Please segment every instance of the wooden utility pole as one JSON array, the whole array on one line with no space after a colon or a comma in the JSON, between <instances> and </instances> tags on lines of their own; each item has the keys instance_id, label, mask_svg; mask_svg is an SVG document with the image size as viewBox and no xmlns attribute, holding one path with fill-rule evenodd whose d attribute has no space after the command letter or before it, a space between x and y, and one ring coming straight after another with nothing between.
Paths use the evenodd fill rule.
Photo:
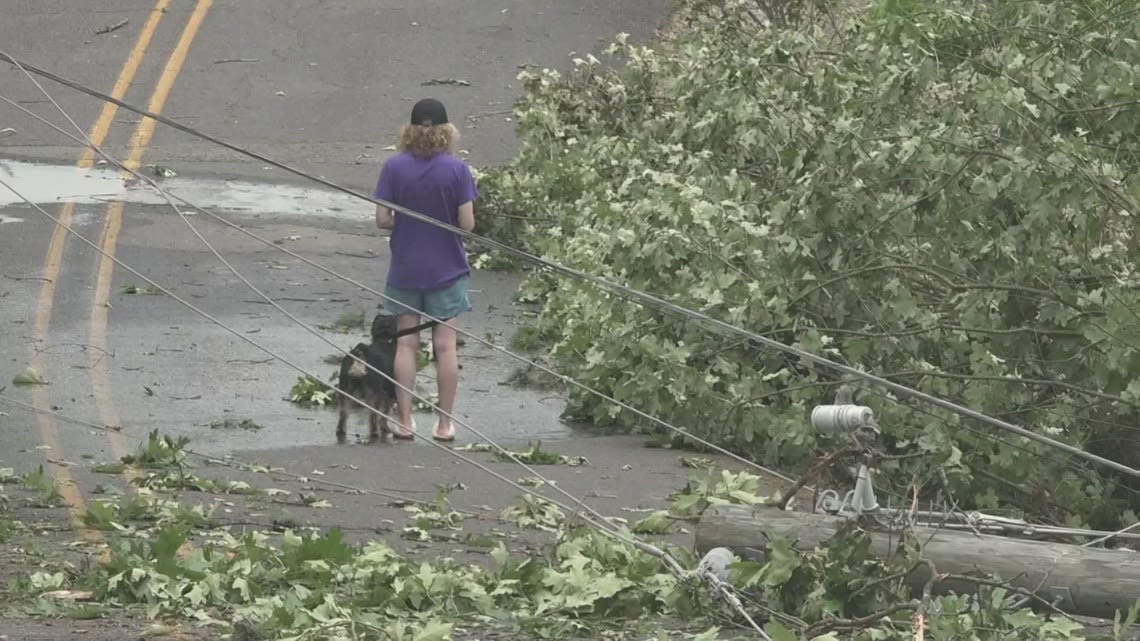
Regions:
<instances>
[{"instance_id":1,"label":"wooden utility pole","mask_svg":"<svg viewBox=\"0 0 1140 641\"><path fill-rule=\"evenodd\" d=\"M1140 599L1140 553L1016 539L954 530L917 527L910 531L918 537L923 557L933 563L939 574L974 575L984 579L992 575L1011 586L1033 593L1070 614L1112 619L1118 609L1123 614ZM773 506L722 505L710 507L704 511L696 528L696 552L702 556L714 547L726 547L742 558L746 548L763 549L769 536L783 537L797 550L810 550L828 541L845 521L842 517L785 511ZM899 534L870 530L873 551L879 558L890 559L899 546ZM905 580L917 595L930 578L930 568L920 564ZM968 582L945 580L935 584L935 593L976 591L976 585Z\"/></svg>"}]
</instances>

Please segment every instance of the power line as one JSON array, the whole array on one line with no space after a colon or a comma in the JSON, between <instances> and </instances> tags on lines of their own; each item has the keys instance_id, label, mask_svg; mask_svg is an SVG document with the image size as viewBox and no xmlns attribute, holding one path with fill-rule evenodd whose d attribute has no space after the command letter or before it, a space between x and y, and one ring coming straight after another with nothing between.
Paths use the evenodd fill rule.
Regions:
<instances>
[{"instance_id":1,"label":"power line","mask_svg":"<svg viewBox=\"0 0 1140 641\"><path fill-rule=\"evenodd\" d=\"M225 259L198 231L181 210L171 199L171 195L152 179L124 165L106 153L88 138L87 145L110 162L147 183L166 199L168 203L203 244L236 276L241 280L255 293L295 323L334 348L349 356L349 353L291 314L254 285ZM520 464L532 474L536 474L534 470L517 460L513 454L464 421L445 412L435 404L419 396L415 390L408 389L386 373L381 372L364 361L359 360L365 367L390 381L416 398L425 402L430 406L462 426L470 430L485 441L500 450L513 461ZM41 91L72 124L82 134L82 129L75 123L47 91L41 87L30 75L29 77ZM24 111L70 137L71 135L30 111ZM789 481L794 482L781 474L761 469ZM13 105L6 97L0 96L0 99ZM688 434L679 428L668 426L677 431ZM567 497L577 501L577 498L563 492ZM445 321L436 319L440 324ZM23 106L14 104L19 109ZM202 208L194 206L204 212Z\"/></svg>"},{"instance_id":2,"label":"power line","mask_svg":"<svg viewBox=\"0 0 1140 641\"><path fill-rule=\"evenodd\" d=\"M579 498L562 489L543 475L521 461L510 452L468 425L467 427L506 454L509 458L539 479L547 486L566 496L579 506L585 514L581 513L558 501L541 495L493 470L484 464L441 444L429 441L430 444L488 473L523 493L551 503L576 514L603 534L630 545L658 559L679 579L687 574L679 562L664 550L622 533L618 527ZM37 211L98 252L106 256L122 268L228 332L305 375L312 376L310 372L216 319L105 251L71 227L63 224L54 216L12 187L9 183L0 176L0 184ZM390 418L358 398L333 386L337 392L384 418ZM421 398L413 390L412 395Z\"/></svg>"},{"instance_id":3,"label":"power line","mask_svg":"<svg viewBox=\"0 0 1140 641\"><path fill-rule=\"evenodd\" d=\"M228 332L294 369L304 375L316 378L312 373L270 349L258 343L200 309L102 249L69 226L63 224L55 217L15 189L4 178L0 177L0 185L5 187L19 198L91 247L114 262L120 267L146 282L173 299ZM489 468L443 445L429 440L429 444L444 450L479 467L508 484L525 492L529 492L526 488ZM499 450L536 477L545 480L543 476L528 465L517 459L513 454L458 418L453 419ZM604 521L605 517L596 512L583 501L551 483L551 487L578 503L582 508ZM333 386L338 393L363 406L367 409L386 419L392 418L370 407L366 402ZM426 401L412 389L411 394L418 399ZM330 341L332 345L346 354L351 354Z\"/></svg>"},{"instance_id":4,"label":"power line","mask_svg":"<svg viewBox=\"0 0 1140 641\"><path fill-rule=\"evenodd\" d=\"M219 253L197 230L181 210L174 203L169 194L151 179L124 165L104 152L98 145L94 143L54 98L26 70L20 69L86 140L89 146L109 161L148 183L166 199L168 203L212 253L255 292L295 322L331 345L336 346L307 325L287 312L268 296L260 291L228 262ZM571 499L585 510L598 517L602 523L614 528L615 532L609 532L599 523L592 523L604 534L608 534L619 540L624 541L638 549L654 556L681 580L684 576L683 568L671 555L655 546L642 542L634 536L626 536L604 517L585 503L582 499L568 493L521 461L510 452L469 425L445 412L435 404L428 402L436 410L447 415L458 423L465 426L505 454L513 461L541 480L546 486L551 487ZM746 618L761 638L770 641L768 635L755 623L736 596L733 589L715 576L705 573L704 578L715 586L731 607ZM234 329L219 322L132 269L101 248L95 248L102 254L152 284L177 301L216 323L224 329L258 347L257 343L237 333ZM496 473L489 468L442 445L432 442L436 446L450 454L468 462L504 481L526 494L549 500ZM365 361L357 359L365 367L381 375L407 391L415 398L426 401L413 390L409 390L394 379ZM11 191L41 213L52 218L42 207L31 202L13 189L6 183L1 182ZM388 420L392 419L370 405L366 405L367 409ZM286 360L266 349L261 348L273 357L288 364ZM360 404L360 399L336 389L347 397ZM81 240L94 248L93 243L80 236ZM70 227L65 227L69 233L76 234ZM570 509L556 501L551 501L566 509ZM589 517L585 517L586 522L593 522ZM348 357L352 354L342 349Z\"/></svg>"},{"instance_id":5,"label":"power line","mask_svg":"<svg viewBox=\"0 0 1140 641\"><path fill-rule=\"evenodd\" d=\"M314 329L298 319L257 288L224 258L198 231L177 205L175 205L169 194L152 179L144 176L113 158L94 143L46 89L41 86L22 66L21 70L42 93L85 139L88 146L112 163L146 182L160 194L200 240L232 273L240 279L253 291L297 324L335 348L340 350L347 356L352 356L349 352L322 336ZM502 452L508 458L525 469L545 484L578 504L581 508L597 517L602 522L612 526L605 517L589 506L580 498L571 494L552 482L516 457L513 453L506 449L466 422L444 411L435 404L417 394L414 389L408 389L392 377L363 360L357 359L359 363L408 392L413 397L425 402L437 411L470 430L485 441ZM262 349L275 358L297 369L308 376L312 375L298 368L279 356L260 346L254 341L243 336L235 330L216 320L152 281L141 275L101 248L96 249L102 254L150 283L185 306L211 320L231 333ZM430 444L474 465L526 493L539 496L525 488L520 484L505 478L484 465L435 442L429 441ZM635 547L654 554L670 568L680 570L680 565L671 557L657 548L636 540L628 540ZM370 411L387 420L392 419L372 406L361 403L359 399L336 388L338 392L366 407ZM40 207L32 203L1 180L0 184L4 184L11 191L37 210L51 218L49 214ZM67 136L71 135L46 120L40 118L35 114L24 110ZM739 602L733 601L737 609L747 617ZM93 243L80 236L81 240L94 247ZM761 629L756 627L762 636L766 636ZM569 507L554 502L569 511ZM66 228L69 232L74 233L72 229ZM16 66L21 67L17 61ZM194 206L203 211L200 207ZM605 530L599 525L600 529Z\"/></svg>"},{"instance_id":6,"label":"power line","mask_svg":"<svg viewBox=\"0 0 1140 641\"><path fill-rule=\"evenodd\" d=\"M426 505L426 501L411 498L391 490L362 488L319 478L311 478L282 469L277 469L277 473L295 480L306 479L312 483L368 494L415 504ZM55 411L39 408L32 404L24 402L0 393L0 402L4 402L37 414L47 415L61 421L105 432L122 432L113 428L63 414ZM209 463L213 463L240 470L241 466L254 467L256 463L229 456L224 458L209 455L187 448L180 448L184 452L202 459ZM126 435L138 444L144 442L139 438Z\"/></svg>"},{"instance_id":7,"label":"power line","mask_svg":"<svg viewBox=\"0 0 1140 641\"><path fill-rule=\"evenodd\" d=\"M477 430L468 425L466 427L494 446L549 487L571 499L587 514L583 514L556 500L541 495L493 470L484 464L441 444L429 441L430 444L482 470L522 492L553 504L576 514L602 534L614 538L656 558L678 579L683 579L687 574L683 567L673 556L658 547L625 534L615 525L580 498L570 494ZM313 375L276 353L252 340L181 298L102 249L69 226L63 224L55 217L15 189L1 177L0 184L37 211L124 269L225 330L307 376ZM333 386L337 392L363 406L368 410L386 419L390 418L360 399ZM736 601L737 610L747 616L741 605ZM756 630L764 638L768 638L757 625ZM461 424L460 419L452 419ZM413 396L420 397L412 391Z\"/></svg>"},{"instance_id":8,"label":"power line","mask_svg":"<svg viewBox=\"0 0 1140 641\"><path fill-rule=\"evenodd\" d=\"M18 109L79 144L92 148L112 164L146 182L168 201L175 199L237 231L252 238L274 250L280 251L336 278L360 288L385 300L395 300L384 293L288 249L187 200L160 187L156 182L110 157L97 147L64 130L57 125L4 96L0 95L0 100ZM557 371L462 328L456 327L457 332L529 366L545 372L564 382L618 406L656 424L764 473L790 483L795 480L775 470L756 463L666 421L641 410ZM440 324L445 322L417 309L419 314ZM170 203L177 212L177 207Z\"/></svg>"},{"instance_id":9,"label":"power line","mask_svg":"<svg viewBox=\"0 0 1140 641\"><path fill-rule=\"evenodd\" d=\"M53 81L189 134L368 202L385 207L423 222L448 230L465 238L473 239L545 269L601 287L642 305L708 324L721 331L733 334L824 367L855 376L905 396L914 398L1001 429L1042 443L1127 475L1140 478L1140 471L1005 421L981 413L958 404L779 342L696 311L671 303L649 293L627 287L533 255L495 240L475 234L390 202L379 200L252 151L209 135L160 115L132 105L121 100L21 61L0 50L0 58Z\"/></svg>"}]
</instances>

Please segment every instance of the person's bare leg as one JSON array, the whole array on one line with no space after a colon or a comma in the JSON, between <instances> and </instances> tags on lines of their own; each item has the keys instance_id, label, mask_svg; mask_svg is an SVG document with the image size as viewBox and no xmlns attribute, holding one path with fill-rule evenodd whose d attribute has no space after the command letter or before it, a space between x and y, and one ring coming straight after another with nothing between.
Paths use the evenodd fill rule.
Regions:
<instances>
[{"instance_id":1,"label":"person's bare leg","mask_svg":"<svg viewBox=\"0 0 1140 641\"><path fill-rule=\"evenodd\" d=\"M397 410L399 423L393 432L397 436L407 437L413 433L412 412L412 393L406 390L415 390L416 366L416 358L419 346L419 336L415 333L400 336L397 340L397 349L394 361L394 377L398 383L396 390ZM413 328L420 323L419 314L400 314L397 320L399 330L403 330Z\"/></svg>"},{"instance_id":2,"label":"person's bare leg","mask_svg":"<svg viewBox=\"0 0 1140 641\"><path fill-rule=\"evenodd\" d=\"M454 328L441 324L434 327L432 337L436 360L438 392L438 406L449 415L453 413L458 383L458 365L456 332ZM451 418L440 413L433 436L444 438L451 438L454 434ZM454 325L457 319L452 319L447 323Z\"/></svg>"}]
</instances>

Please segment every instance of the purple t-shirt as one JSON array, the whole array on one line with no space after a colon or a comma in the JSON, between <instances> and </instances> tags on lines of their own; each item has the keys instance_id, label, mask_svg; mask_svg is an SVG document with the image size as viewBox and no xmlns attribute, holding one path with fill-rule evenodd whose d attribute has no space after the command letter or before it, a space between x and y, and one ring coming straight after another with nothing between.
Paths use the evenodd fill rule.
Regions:
<instances>
[{"instance_id":1,"label":"purple t-shirt","mask_svg":"<svg viewBox=\"0 0 1140 641\"><path fill-rule=\"evenodd\" d=\"M477 198L479 194L470 167L462 160L444 152L429 158L419 158L405 151L387 159L382 168L374 194L377 199L393 203L452 225L458 225L458 207ZM402 289L425 290L441 288L470 273L470 269L462 237L453 232L396 212L394 226L389 240L392 258L387 279L388 284Z\"/></svg>"}]
</instances>

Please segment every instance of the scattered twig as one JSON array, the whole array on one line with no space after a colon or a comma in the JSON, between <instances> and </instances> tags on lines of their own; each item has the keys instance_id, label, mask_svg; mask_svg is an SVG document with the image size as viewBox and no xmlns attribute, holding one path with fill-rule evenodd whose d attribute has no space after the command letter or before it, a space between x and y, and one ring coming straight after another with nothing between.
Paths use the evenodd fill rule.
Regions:
<instances>
[{"instance_id":1,"label":"scattered twig","mask_svg":"<svg viewBox=\"0 0 1140 641\"><path fill-rule=\"evenodd\" d=\"M448 78L439 78L421 82L421 86L444 85L462 86L465 87L470 86L470 84L467 80Z\"/></svg>"},{"instance_id":2,"label":"scattered twig","mask_svg":"<svg viewBox=\"0 0 1140 641\"><path fill-rule=\"evenodd\" d=\"M948 574L944 574L940 576L940 580L967 582L972 582L986 587L1006 589L1023 595L1038 603L1055 614L1066 618L1079 624L1080 622L1075 619L1069 614L1059 608L1051 602L1040 596L1036 592L1012 587L1006 582L995 581L966 575Z\"/></svg>"},{"instance_id":3,"label":"scattered twig","mask_svg":"<svg viewBox=\"0 0 1140 641\"><path fill-rule=\"evenodd\" d=\"M100 28L95 31L95 35L102 35L110 33L120 29L124 27L129 23L129 19L124 19L119 22L112 25L106 26Z\"/></svg>"},{"instance_id":4,"label":"scattered twig","mask_svg":"<svg viewBox=\"0 0 1140 641\"><path fill-rule=\"evenodd\" d=\"M221 59L213 60L213 64L240 63L250 63L259 62L259 58L225 58Z\"/></svg>"},{"instance_id":5,"label":"scattered twig","mask_svg":"<svg viewBox=\"0 0 1140 641\"><path fill-rule=\"evenodd\" d=\"M944 468L939 467L939 471L940 481L946 493L946 496L950 503L951 513L955 513L961 515L964 521L975 535L980 538L983 537L981 533L971 520L960 507L957 500L953 495L950 488L950 484Z\"/></svg>"},{"instance_id":6,"label":"scattered twig","mask_svg":"<svg viewBox=\"0 0 1140 641\"><path fill-rule=\"evenodd\" d=\"M264 364L273 362L276 359L272 358L265 359L256 360L246 359L233 359L225 361L228 364L240 363L255 364Z\"/></svg>"},{"instance_id":7,"label":"scattered twig","mask_svg":"<svg viewBox=\"0 0 1140 641\"><path fill-rule=\"evenodd\" d=\"M917 563L927 565L930 570L930 576L923 588L920 601L914 615L913 621L914 635L915 641L923 641L925 629L925 619L929 605L931 601L933 586L940 578L933 562L926 559L920 559Z\"/></svg>"},{"instance_id":8,"label":"scattered twig","mask_svg":"<svg viewBox=\"0 0 1140 641\"><path fill-rule=\"evenodd\" d=\"M79 347L81 352L85 352L89 349L94 349L113 358L115 354L102 347L87 343L75 342L62 342L35 348L38 353L47 353L56 348L65 347Z\"/></svg>"},{"instance_id":9,"label":"scattered twig","mask_svg":"<svg viewBox=\"0 0 1140 641\"><path fill-rule=\"evenodd\" d=\"M916 609L919 605L915 602L907 602L893 605L884 609L866 616L850 619L834 619L818 622L805 629L801 638L814 638L832 631L848 631L864 627L878 622L884 618L899 612Z\"/></svg>"},{"instance_id":10,"label":"scattered twig","mask_svg":"<svg viewBox=\"0 0 1140 641\"><path fill-rule=\"evenodd\" d=\"M45 278L41 277L24 277L14 276L7 274L2 274L6 278L15 281L19 281L32 280L44 282L51 282L50 279Z\"/></svg>"},{"instance_id":11,"label":"scattered twig","mask_svg":"<svg viewBox=\"0 0 1140 641\"><path fill-rule=\"evenodd\" d=\"M784 493L779 502L779 508L783 511L798 492L803 489L812 478L819 474L821 470L831 465L836 459L857 453L856 448L845 448L843 449L834 451L824 457L805 474L790 488Z\"/></svg>"},{"instance_id":12,"label":"scattered twig","mask_svg":"<svg viewBox=\"0 0 1140 641\"><path fill-rule=\"evenodd\" d=\"M481 118L505 115L510 115L514 112L511 108L502 110L483 112L466 115L467 120L475 121Z\"/></svg>"}]
</instances>

